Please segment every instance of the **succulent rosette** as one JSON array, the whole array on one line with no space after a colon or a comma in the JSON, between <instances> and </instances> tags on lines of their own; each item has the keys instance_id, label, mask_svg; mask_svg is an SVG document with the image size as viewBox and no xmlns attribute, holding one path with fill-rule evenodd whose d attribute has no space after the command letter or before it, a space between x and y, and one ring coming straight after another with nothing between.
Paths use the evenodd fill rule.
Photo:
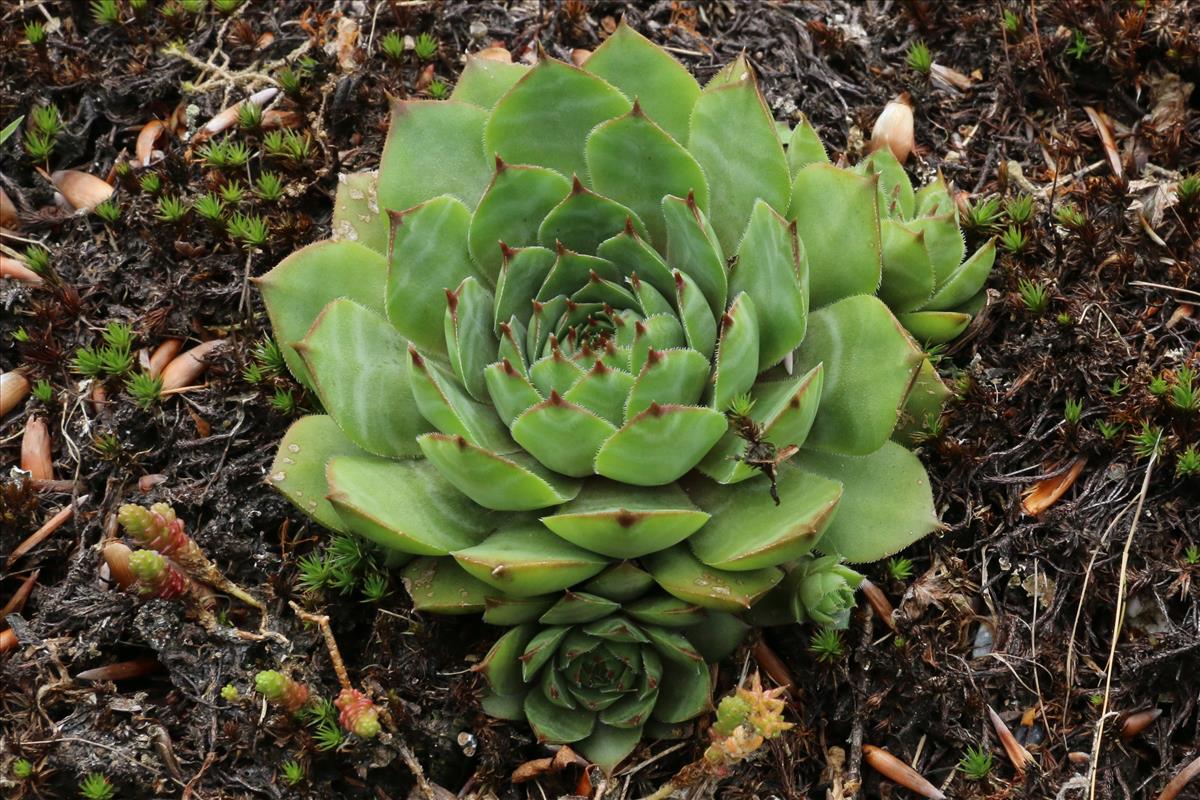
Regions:
<instances>
[{"instance_id":1,"label":"succulent rosette","mask_svg":"<svg viewBox=\"0 0 1200 800\"><path fill-rule=\"evenodd\" d=\"M712 688L708 664L729 654L738 644L748 627L730 614L709 611L661 592L650 575L628 562L619 562L574 591L566 592L547 606L498 599L488 604L485 619L511 625L476 668L488 682L483 708L496 717L526 720L540 740L570 744L594 762L608 769L625 757L646 734L667 738L683 731L683 724L710 708Z\"/></svg>"},{"instance_id":2,"label":"succulent rosette","mask_svg":"<svg viewBox=\"0 0 1200 800\"><path fill-rule=\"evenodd\" d=\"M544 56L535 67L472 57L448 101L396 100L380 169L344 178L335 203L333 238L290 255L259 281L277 339L295 376L314 391L326 413L297 420L281 444L268 480L318 522L414 557L404 575L417 609L453 614L521 607L538 617L615 562L633 561L669 597L716 613L748 610L814 549L851 562L873 561L899 550L937 527L927 475L897 426L937 411L948 393L913 336L934 342L957 335L979 300L994 253L990 244L964 262L954 203L940 180L916 192L894 157L882 150L852 169L833 166L807 121L781 136L744 58L726 66L703 87L671 56L623 24L578 68Z\"/></svg>"}]
</instances>

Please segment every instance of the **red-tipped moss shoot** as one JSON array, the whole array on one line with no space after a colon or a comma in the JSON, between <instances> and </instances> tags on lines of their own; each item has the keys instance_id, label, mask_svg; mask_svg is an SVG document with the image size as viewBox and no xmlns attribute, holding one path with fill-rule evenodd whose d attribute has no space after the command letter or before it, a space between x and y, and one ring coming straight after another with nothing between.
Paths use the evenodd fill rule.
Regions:
<instances>
[{"instance_id":1,"label":"red-tipped moss shoot","mask_svg":"<svg viewBox=\"0 0 1200 800\"><path fill-rule=\"evenodd\" d=\"M310 691L306 684L295 680L277 671L271 670L257 672L255 679L255 689L273 704L277 705L290 712L297 711L308 703L310 696Z\"/></svg>"},{"instance_id":2,"label":"red-tipped moss shoot","mask_svg":"<svg viewBox=\"0 0 1200 800\"><path fill-rule=\"evenodd\" d=\"M340 712L339 721L343 728L362 739L372 739L380 733L379 711L367 696L361 691L349 688L343 690L335 701L335 705Z\"/></svg>"}]
</instances>

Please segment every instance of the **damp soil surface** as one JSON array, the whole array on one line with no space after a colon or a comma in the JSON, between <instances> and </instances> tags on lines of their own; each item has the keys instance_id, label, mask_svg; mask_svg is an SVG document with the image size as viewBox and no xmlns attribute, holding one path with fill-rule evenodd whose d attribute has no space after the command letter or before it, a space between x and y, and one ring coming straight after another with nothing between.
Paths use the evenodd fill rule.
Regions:
<instances>
[{"instance_id":1,"label":"damp soil surface","mask_svg":"<svg viewBox=\"0 0 1200 800\"><path fill-rule=\"evenodd\" d=\"M1200 2L652 2L248 2L227 17L215 9L140 12L120 0L118 24L99 24L87 2L6 2L0 10L0 125L51 103L63 121L48 160L28 156L26 124L0 148L0 184L19 209L19 227L4 230L5 256L39 243L50 255L40 286L0 278L0 365L46 384L0 420L0 604L33 587L2 624L16 641L0 658L0 793L7 797L74 797L85 774L104 773L120 798L378 797L648 795L703 753L705 721L688 740L644 743L609 780L572 764L513 784L517 767L550 754L522 727L489 719L479 708L480 677L470 671L494 637L480 622L417 615L381 556L350 553L351 574L314 575L329 539L264 483L277 439L314 401L258 347L270 331L253 279L296 248L327 236L338 175L377 166L392 97L427 97L454 83L466 53L497 44L528 60L539 45L559 59L598 46L622 15L704 78L740 52L749 56L776 118L792 123L807 114L835 158L857 160L885 103L906 91L915 109L917 151L908 167L923 181L941 171L966 208L999 198L996 220L963 219L969 246L1004 235L985 310L960 340L934 354L956 396L940 420L927 420L921 448L945 530L865 572L897 611L889 621L864 602L843 634L841 656L817 658L808 628L771 629L718 668L718 692L729 692L749 666L791 683L791 730L695 797L914 797L875 772L863 748L885 748L954 798L1154 798L1200 751L1200 466L1188 465L1200 443L1200 414L1177 389L1188 366L1200 367L1200 203L1176 191L1181 175L1200 168ZM259 638L260 613L221 595L206 626L195 601L138 600L114 588L99 551L115 535L115 510L125 502L171 502L199 546L232 579L265 599L271 636ZM251 686L255 672L281 665L326 698L338 689L321 631L299 619L291 605L327 615L351 678L386 708L390 736L330 748L319 727L266 707ZM223 339L186 390L140 408L122 380L78 372L78 349L100 347L112 321L133 326L133 356L176 338L186 347ZM247 166L215 169L187 134L246 95L294 78L263 119L308 145L296 158L263 157L266 130L233 130L252 153ZM218 193L236 179L245 191L237 210L268 224L266 241L249 248L194 212L175 222L159 199ZM115 183L116 220L63 210L42 170L78 169ZM17 471L24 431L35 417L49 427L53 479L26 482ZM380 43L390 34L437 37L436 55L386 57ZM1069 479L1074 481L1035 517L1022 508L1023 492ZM152 119L166 121L146 166L122 171ZM989 707L1033 757L1017 772L1001 745ZM970 746L991 752L995 764L979 781L957 768ZM71 503L77 509L50 536L18 555L18 544ZM283 196L263 200L253 184L265 169L282 178ZM928 74L905 63L915 41L927 43L934 65ZM43 23L45 43L30 45L25 25ZM338 41L350 19L360 32L357 44ZM15 777L17 758L33 765L30 778ZM1033 198L1032 215L1022 220L1019 197ZM1200 797L1200 778L1177 796ZM304 768L290 785L287 761Z\"/></svg>"}]
</instances>

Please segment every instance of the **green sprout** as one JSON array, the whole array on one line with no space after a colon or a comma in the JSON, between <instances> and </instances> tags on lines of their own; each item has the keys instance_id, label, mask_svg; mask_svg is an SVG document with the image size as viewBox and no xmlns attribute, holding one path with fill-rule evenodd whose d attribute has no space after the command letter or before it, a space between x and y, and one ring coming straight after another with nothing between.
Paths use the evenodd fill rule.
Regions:
<instances>
[{"instance_id":1,"label":"green sprout","mask_svg":"<svg viewBox=\"0 0 1200 800\"><path fill-rule=\"evenodd\" d=\"M1120 377L1116 377L1107 390L1110 396L1117 397L1121 396L1126 391L1127 386Z\"/></svg>"},{"instance_id":2,"label":"green sprout","mask_svg":"<svg viewBox=\"0 0 1200 800\"><path fill-rule=\"evenodd\" d=\"M12 339L16 342L21 343L25 343L30 341L31 337L27 330L22 326L14 330L11 334Z\"/></svg>"},{"instance_id":3,"label":"green sprout","mask_svg":"<svg viewBox=\"0 0 1200 800\"><path fill-rule=\"evenodd\" d=\"M1157 397L1165 396L1170 390L1170 384L1164 376L1153 376L1150 381L1147 388L1149 393Z\"/></svg>"},{"instance_id":4,"label":"green sprout","mask_svg":"<svg viewBox=\"0 0 1200 800\"><path fill-rule=\"evenodd\" d=\"M1073 323L1073 319L1069 312L1064 311L1056 315L1056 323L1062 327L1068 327Z\"/></svg>"},{"instance_id":5,"label":"green sprout","mask_svg":"<svg viewBox=\"0 0 1200 800\"><path fill-rule=\"evenodd\" d=\"M1200 198L1200 172L1195 172L1183 177L1177 183L1176 188L1176 192L1179 202L1186 207L1195 204Z\"/></svg>"},{"instance_id":6,"label":"green sprout","mask_svg":"<svg viewBox=\"0 0 1200 800\"><path fill-rule=\"evenodd\" d=\"M44 25L36 20L25 24L24 31L26 39L30 45L37 47L44 44L46 35Z\"/></svg>"},{"instance_id":7,"label":"green sprout","mask_svg":"<svg viewBox=\"0 0 1200 800\"><path fill-rule=\"evenodd\" d=\"M1200 451L1195 444L1188 446L1184 451L1177 456L1177 460L1175 472L1175 477L1180 478L1189 477L1200 474ZM1189 563L1193 564L1197 561L1189 560ZM1191 551L1197 548L1190 548Z\"/></svg>"},{"instance_id":8,"label":"green sprout","mask_svg":"<svg viewBox=\"0 0 1200 800\"><path fill-rule=\"evenodd\" d=\"M428 61L433 59L437 54L439 47L439 43L437 38L428 33L421 33L415 40L414 50L418 58L423 61Z\"/></svg>"},{"instance_id":9,"label":"green sprout","mask_svg":"<svg viewBox=\"0 0 1200 800\"><path fill-rule=\"evenodd\" d=\"M50 265L50 255L48 250L38 245L30 245L25 249L23 254L26 264L31 270L40 275L44 275L48 272Z\"/></svg>"},{"instance_id":10,"label":"green sprout","mask_svg":"<svg viewBox=\"0 0 1200 800\"><path fill-rule=\"evenodd\" d=\"M183 9L189 14L196 15L203 13L206 5L206 0L180 0Z\"/></svg>"},{"instance_id":11,"label":"green sprout","mask_svg":"<svg viewBox=\"0 0 1200 800\"><path fill-rule=\"evenodd\" d=\"M92 0L90 7L93 20L98 25L105 26L119 23L119 8L116 0Z\"/></svg>"},{"instance_id":12,"label":"green sprout","mask_svg":"<svg viewBox=\"0 0 1200 800\"><path fill-rule=\"evenodd\" d=\"M1010 225L1001 235L999 241L1001 247L1014 254L1019 254L1023 252L1027 249L1030 240L1022 229L1014 225Z\"/></svg>"},{"instance_id":13,"label":"green sprout","mask_svg":"<svg viewBox=\"0 0 1200 800\"><path fill-rule=\"evenodd\" d=\"M267 370L269 375L278 376L285 374L286 366L282 350L276 341L270 337L266 337L255 344L252 352L253 358Z\"/></svg>"},{"instance_id":14,"label":"green sprout","mask_svg":"<svg viewBox=\"0 0 1200 800\"><path fill-rule=\"evenodd\" d=\"M71 362L71 370L88 377L96 377L104 373L104 365L100 352L94 347L89 346L78 348Z\"/></svg>"},{"instance_id":15,"label":"green sprout","mask_svg":"<svg viewBox=\"0 0 1200 800\"><path fill-rule=\"evenodd\" d=\"M256 130L262 126L263 112L262 107L254 103L246 102L238 106L238 126L244 130Z\"/></svg>"},{"instance_id":16,"label":"green sprout","mask_svg":"<svg viewBox=\"0 0 1200 800\"><path fill-rule=\"evenodd\" d=\"M221 697L228 702L235 702L240 699L240 694L236 686L230 683L221 688Z\"/></svg>"},{"instance_id":17,"label":"green sprout","mask_svg":"<svg viewBox=\"0 0 1200 800\"><path fill-rule=\"evenodd\" d=\"M1064 418L1069 425L1074 426L1078 424L1081 418L1083 409L1083 401L1071 398L1068 398L1065 403Z\"/></svg>"},{"instance_id":18,"label":"green sprout","mask_svg":"<svg viewBox=\"0 0 1200 800\"><path fill-rule=\"evenodd\" d=\"M1200 564L1200 546L1194 545L1190 545L1185 549L1184 558L1186 563L1190 566L1194 566ZM1200 469L1200 457L1198 457L1197 467ZM1188 449L1194 451L1194 447Z\"/></svg>"},{"instance_id":19,"label":"green sprout","mask_svg":"<svg viewBox=\"0 0 1200 800\"><path fill-rule=\"evenodd\" d=\"M38 379L32 388L32 395L35 399L44 404L50 403L53 398L53 388L50 382L45 379Z\"/></svg>"},{"instance_id":20,"label":"green sprout","mask_svg":"<svg viewBox=\"0 0 1200 800\"><path fill-rule=\"evenodd\" d=\"M52 154L55 146L54 138L37 131L30 130L26 132L24 143L25 150L31 160L39 162L47 162Z\"/></svg>"},{"instance_id":21,"label":"green sprout","mask_svg":"<svg viewBox=\"0 0 1200 800\"><path fill-rule=\"evenodd\" d=\"M968 780L977 781L985 780L991 772L994 765L992 755L983 748L968 746L966 753L958 764L957 769L962 772Z\"/></svg>"},{"instance_id":22,"label":"green sprout","mask_svg":"<svg viewBox=\"0 0 1200 800\"><path fill-rule=\"evenodd\" d=\"M372 603L380 603L385 599L388 593L388 579L386 574L381 572L372 572L365 577L362 582L361 587L363 595L363 602Z\"/></svg>"},{"instance_id":23,"label":"green sprout","mask_svg":"<svg viewBox=\"0 0 1200 800\"><path fill-rule=\"evenodd\" d=\"M117 222L121 216L121 211L119 206L113 199L108 199L98 204L93 208L93 212L104 222L111 225Z\"/></svg>"},{"instance_id":24,"label":"green sprout","mask_svg":"<svg viewBox=\"0 0 1200 800\"><path fill-rule=\"evenodd\" d=\"M404 45L403 38L395 31L391 31L380 40L380 49L386 57L392 60L398 60L402 58L404 53Z\"/></svg>"},{"instance_id":25,"label":"green sprout","mask_svg":"<svg viewBox=\"0 0 1200 800\"><path fill-rule=\"evenodd\" d=\"M1134 453L1139 458L1149 458L1161 452L1162 448L1162 429L1147 422L1143 422L1141 431L1133 436Z\"/></svg>"},{"instance_id":26,"label":"green sprout","mask_svg":"<svg viewBox=\"0 0 1200 800\"><path fill-rule=\"evenodd\" d=\"M238 169L243 167L248 163L251 156L251 151L243 142L225 142L225 158L227 167L233 169Z\"/></svg>"},{"instance_id":27,"label":"green sprout","mask_svg":"<svg viewBox=\"0 0 1200 800\"><path fill-rule=\"evenodd\" d=\"M281 771L281 778L284 783L290 787L294 787L303 781L305 777L305 770L302 764L295 760L286 760L280 765Z\"/></svg>"},{"instance_id":28,"label":"green sprout","mask_svg":"<svg viewBox=\"0 0 1200 800\"><path fill-rule=\"evenodd\" d=\"M1082 227L1086 222L1086 218L1081 210L1073 203L1065 203L1055 209L1054 215L1057 222L1065 227L1077 229Z\"/></svg>"},{"instance_id":29,"label":"green sprout","mask_svg":"<svg viewBox=\"0 0 1200 800\"><path fill-rule=\"evenodd\" d=\"M911 559L904 557L895 556L888 559L886 567L889 575L893 580L901 582L906 581L912 577L914 573L914 565Z\"/></svg>"},{"instance_id":30,"label":"green sprout","mask_svg":"<svg viewBox=\"0 0 1200 800\"><path fill-rule=\"evenodd\" d=\"M1066 52L1078 61L1082 61L1091 49L1082 30L1075 29L1073 32L1073 39L1066 49Z\"/></svg>"},{"instance_id":31,"label":"green sprout","mask_svg":"<svg viewBox=\"0 0 1200 800\"><path fill-rule=\"evenodd\" d=\"M1026 194L1022 194L1010 199L1005 203L1005 211L1009 219L1014 223L1018 225L1023 225L1027 223L1032 219L1035 208L1032 196Z\"/></svg>"},{"instance_id":32,"label":"green sprout","mask_svg":"<svg viewBox=\"0 0 1200 800\"><path fill-rule=\"evenodd\" d=\"M101 459L101 460L110 462L115 461L123 454L123 447L118 437L113 433L109 432L96 434L93 438L91 445Z\"/></svg>"},{"instance_id":33,"label":"green sprout","mask_svg":"<svg viewBox=\"0 0 1200 800\"><path fill-rule=\"evenodd\" d=\"M1002 16L1002 25L1004 32L1010 36L1014 36L1020 31L1021 25L1021 17L1009 9L1004 9Z\"/></svg>"},{"instance_id":34,"label":"green sprout","mask_svg":"<svg viewBox=\"0 0 1200 800\"><path fill-rule=\"evenodd\" d=\"M145 174L140 178L139 183L140 189L144 192L151 195L156 194L161 190L162 184L160 176L154 172L150 172Z\"/></svg>"},{"instance_id":35,"label":"green sprout","mask_svg":"<svg viewBox=\"0 0 1200 800\"><path fill-rule=\"evenodd\" d=\"M912 70L919 73L927 75L930 73L933 61L931 52L928 46L922 41L916 41L909 46L906 56L906 64Z\"/></svg>"},{"instance_id":36,"label":"green sprout","mask_svg":"<svg viewBox=\"0 0 1200 800\"><path fill-rule=\"evenodd\" d=\"M1200 393L1195 385L1196 373L1191 367L1181 367L1176 373L1174 385L1171 389L1170 402L1175 408L1188 413L1194 413L1200 410Z\"/></svg>"},{"instance_id":37,"label":"green sprout","mask_svg":"<svg viewBox=\"0 0 1200 800\"><path fill-rule=\"evenodd\" d=\"M440 79L433 79L427 87L428 94L434 99L443 99L448 95L449 91L448 85Z\"/></svg>"},{"instance_id":38,"label":"green sprout","mask_svg":"<svg viewBox=\"0 0 1200 800\"><path fill-rule=\"evenodd\" d=\"M1000 219L1000 204L997 198L992 197L969 203L962 220L963 226L969 229L984 231L993 228Z\"/></svg>"},{"instance_id":39,"label":"green sprout","mask_svg":"<svg viewBox=\"0 0 1200 800\"><path fill-rule=\"evenodd\" d=\"M311 143L307 135L302 135L291 129L280 131L272 131L263 138L263 149L268 156L298 162L302 162L308 159L311 154Z\"/></svg>"},{"instance_id":40,"label":"green sprout","mask_svg":"<svg viewBox=\"0 0 1200 800\"><path fill-rule=\"evenodd\" d=\"M168 223L177 223L182 221L186 215L188 209L186 205L180 198L176 197L162 196L157 202L155 215L158 219Z\"/></svg>"},{"instance_id":41,"label":"green sprout","mask_svg":"<svg viewBox=\"0 0 1200 800\"><path fill-rule=\"evenodd\" d=\"M55 137L61 133L63 128L61 115L56 105L52 104L37 106L31 109L30 118L34 130L51 137Z\"/></svg>"},{"instance_id":42,"label":"green sprout","mask_svg":"<svg viewBox=\"0 0 1200 800\"><path fill-rule=\"evenodd\" d=\"M1035 282L1029 279L1023 278L1018 281L1018 293L1027 310L1036 315L1041 315L1047 310L1049 300L1048 282Z\"/></svg>"},{"instance_id":43,"label":"green sprout","mask_svg":"<svg viewBox=\"0 0 1200 800\"><path fill-rule=\"evenodd\" d=\"M304 75L302 70L297 70L290 67L285 67L276 74L276 80L283 92L290 96L296 96L301 93Z\"/></svg>"},{"instance_id":44,"label":"green sprout","mask_svg":"<svg viewBox=\"0 0 1200 800\"><path fill-rule=\"evenodd\" d=\"M110 800L114 795L115 789L106 776L100 773L93 772L88 774L79 785L79 795L87 800ZM96 3L92 3L94 8Z\"/></svg>"},{"instance_id":45,"label":"green sprout","mask_svg":"<svg viewBox=\"0 0 1200 800\"><path fill-rule=\"evenodd\" d=\"M1097 429L1104 439L1110 441L1116 438L1125 425L1120 422L1111 422L1100 419L1097 423Z\"/></svg>"},{"instance_id":46,"label":"green sprout","mask_svg":"<svg viewBox=\"0 0 1200 800\"><path fill-rule=\"evenodd\" d=\"M808 649L811 654L820 662L828 664L833 663L841 659L844 654L844 647L840 631L834 628L827 627L820 630L812 636Z\"/></svg>"},{"instance_id":47,"label":"green sprout","mask_svg":"<svg viewBox=\"0 0 1200 800\"><path fill-rule=\"evenodd\" d=\"M265 171L259 175L255 183L254 192L260 199L266 202L274 202L282 198L284 191L284 185L282 180L277 173Z\"/></svg>"},{"instance_id":48,"label":"green sprout","mask_svg":"<svg viewBox=\"0 0 1200 800\"><path fill-rule=\"evenodd\" d=\"M269 402L273 410L284 416L289 416L295 412L297 407L297 403L291 391L283 388L277 388Z\"/></svg>"},{"instance_id":49,"label":"green sprout","mask_svg":"<svg viewBox=\"0 0 1200 800\"><path fill-rule=\"evenodd\" d=\"M309 553L299 559L297 563L298 573L296 583L304 592L317 592L329 585L335 565L318 553Z\"/></svg>"},{"instance_id":50,"label":"green sprout","mask_svg":"<svg viewBox=\"0 0 1200 800\"><path fill-rule=\"evenodd\" d=\"M239 181L232 180L221 187L220 192L221 199L227 204L231 206L236 206L244 199L245 193L243 188Z\"/></svg>"},{"instance_id":51,"label":"green sprout","mask_svg":"<svg viewBox=\"0 0 1200 800\"><path fill-rule=\"evenodd\" d=\"M193 209L198 216L210 222L215 222L220 220L225 207L224 202L221 198L210 192L196 199L193 204Z\"/></svg>"},{"instance_id":52,"label":"green sprout","mask_svg":"<svg viewBox=\"0 0 1200 800\"><path fill-rule=\"evenodd\" d=\"M11 774L17 780L25 780L33 776L35 770L33 764L28 759L22 758L18 758L11 763Z\"/></svg>"},{"instance_id":53,"label":"green sprout","mask_svg":"<svg viewBox=\"0 0 1200 800\"><path fill-rule=\"evenodd\" d=\"M162 395L162 377L153 377L147 373L137 373L127 379L125 386L126 390L141 409L147 410L160 400Z\"/></svg>"},{"instance_id":54,"label":"green sprout","mask_svg":"<svg viewBox=\"0 0 1200 800\"><path fill-rule=\"evenodd\" d=\"M237 212L226 222L227 231L231 238L242 242L244 247L250 249L264 245L269 238L269 229L268 224L264 218L258 215L248 215Z\"/></svg>"},{"instance_id":55,"label":"green sprout","mask_svg":"<svg viewBox=\"0 0 1200 800\"><path fill-rule=\"evenodd\" d=\"M230 15L242 5L243 0L212 0L212 4L215 10L224 15Z\"/></svg>"}]
</instances>

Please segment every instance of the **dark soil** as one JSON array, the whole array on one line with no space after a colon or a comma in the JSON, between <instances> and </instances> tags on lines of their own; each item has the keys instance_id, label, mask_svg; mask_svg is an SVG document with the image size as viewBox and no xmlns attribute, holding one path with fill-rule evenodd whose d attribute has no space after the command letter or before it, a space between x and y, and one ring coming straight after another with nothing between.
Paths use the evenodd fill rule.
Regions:
<instances>
[{"instance_id":1,"label":"dark soil","mask_svg":"<svg viewBox=\"0 0 1200 800\"><path fill-rule=\"evenodd\" d=\"M19 252L33 240L50 249L52 271L41 288L0 280L0 366L50 381L53 399L24 403L0 422L0 462L7 467L0 505L0 554L6 554L73 497L81 508L60 530L0 572L0 602L37 569L36 586L23 610L7 618L20 644L0 658L0 791L6 796L72 797L86 772L104 772L122 797L402 797L415 785L409 750L433 782L461 794L552 797L580 788L578 768L515 786L508 779L519 763L546 755L525 729L489 720L477 706L478 677L465 670L485 652L493 634L479 623L414 615L397 579L382 602L366 602L361 590L309 592L297 583L299 559L320 550L326 537L263 482L277 439L310 402L288 377L246 382L254 344L270 332L258 295L248 282L298 246L326 237L338 173L374 168L387 126L387 96L430 91L414 54L390 62L378 49L384 33L433 33L442 43L432 73L452 85L466 53L497 42L521 56L539 43L558 58L598 44L621 13L702 77L745 50L779 120L808 114L832 153L856 160L884 103L906 90L916 106L919 178L941 171L967 199L1035 193L1025 252L999 258L989 309L937 364L961 395L923 445L946 531L909 549L914 574L899 579L882 563L866 571L899 608L895 634L864 603L845 635L846 656L826 666L807 649L811 629L770 629L763 640L795 680L794 729L707 793L724 797L853 798L909 796L865 766L862 745L886 747L956 798L1086 798L1096 737L1095 798L1151 798L1200 751L1200 562L1198 475L1179 474L1184 451L1200 444L1200 416L1151 391L1153 380L1200 364L1200 205L1174 202L1173 182L1200 162L1200 2L703 2L250 2L229 19L210 9L175 24L156 13L137 18L123 1L122 25L96 25L86 2L43 2L0 9L0 125L52 101L66 122L48 166L106 175L133 152L140 127L181 107L195 126L258 88L307 42L311 64L299 90L275 107L296 112L313 148L307 161L271 164L288 182L281 202L243 201L272 228L266 245L248 253L192 215L183 224L164 223L136 178L118 179L119 222L62 213L22 147L23 129L0 148L0 182L22 211L22 228L2 241ZM247 641L234 630L256 631L258 615L236 602L218 607L223 626L207 632L179 601L138 602L101 581L98 544L113 533L120 503L170 501L200 545L234 579L269 600L270 624L285 640ZM322 752L310 727L261 706L251 690L254 672L284 665L326 697L338 688L321 635L289 610L288 600L328 614L353 679L386 705L396 733L376 743ZM141 345L226 338L203 386L142 410L116 380L98 397L70 361L111 320L131 323ZM606 787L623 798L647 795L703 751L705 735L682 743L646 743ZM174 137L156 166L166 194L192 200L224 181ZM16 475L22 429L33 414L49 420L58 482L29 488ZM1087 464L1068 493L1037 518L1022 513L1021 492L1079 459ZM358 20L370 49L349 72L339 67L334 43L338 10ZM1037 766L1018 776L1004 756L986 711L991 705L1034 755ZM962 89L906 68L905 53L919 39L970 85ZM73 679L88 668L149 658L147 673L114 682ZM984 746L996 759L989 778L972 782L955 768L968 746ZM1085 106L1109 115L1124 178L1117 176ZM1047 308L1031 312L1018 291L1022 278L1048 287ZM1150 708L1163 712L1147 729L1122 739L1125 715ZM1054 225L1054 210L1070 200L1087 216L1082 228ZM25 42L25 22L59 20L40 48ZM288 788L280 772L289 758L306 766L304 781ZM720 692L736 684L744 658L720 666ZM19 756L35 764L34 779L14 782L10 767ZM1003 34L1001 8L1019 15L1020 30ZM1068 398L1084 402L1078 423L1063 419ZM165 50L179 40L193 60ZM1123 426L1106 439L1098 423ZM240 134L255 149L263 134Z\"/></svg>"}]
</instances>

